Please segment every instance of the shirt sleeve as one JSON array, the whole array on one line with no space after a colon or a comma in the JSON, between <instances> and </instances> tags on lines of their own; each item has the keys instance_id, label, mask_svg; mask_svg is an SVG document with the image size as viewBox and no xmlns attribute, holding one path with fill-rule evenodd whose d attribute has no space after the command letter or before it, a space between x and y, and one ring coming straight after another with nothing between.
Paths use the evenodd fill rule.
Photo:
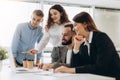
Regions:
<instances>
[{"instance_id":1,"label":"shirt sleeve","mask_svg":"<svg viewBox=\"0 0 120 80\"><path fill-rule=\"evenodd\" d=\"M76 54L80 51L78 50L73 49L74 54Z\"/></svg>"},{"instance_id":2,"label":"shirt sleeve","mask_svg":"<svg viewBox=\"0 0 120 80\"><path fill-rule=\"evenodd\" d=\"M14 57L18 56L17 55L17 49L19 44L20 38L20 32L21 28L20 30L20 25L18 25L14 34L12 42L12 52Z\"/></svg>"},{"instance_id":3,"label":"shirt sleeve","mask_svg":"<svg viewBox=\"0 0 120 80\"><path fill-rule=\"evenodd\" d=\"M42 38L38 44L38 52L41 52L46 46L49 41L50 37L49 32L45 32Z\"/></svg>"},{"instance_id":4,"label":"shirt sleeve","mask_svg":"<svg viewBox=\"0 0 120 80\"><path fill-rule=\"evenodd\" d=\"M42 56L42 52L40 52L37 54L37 58L39 58L39 60Z\"/></svg>"},{"instance_id":5,"label":"shirt sleeve","mask_svg":"<svg viewBox=\"0 0 120 80\"><path fill-rule=\"evenodd\" d=\"M41 27L39 37L37 41L37 43L39 43L43 36L43 32ZM40 59L42 55L42 51L37 54L37 58L39 58Z\"/></svg>"}]
</instances>

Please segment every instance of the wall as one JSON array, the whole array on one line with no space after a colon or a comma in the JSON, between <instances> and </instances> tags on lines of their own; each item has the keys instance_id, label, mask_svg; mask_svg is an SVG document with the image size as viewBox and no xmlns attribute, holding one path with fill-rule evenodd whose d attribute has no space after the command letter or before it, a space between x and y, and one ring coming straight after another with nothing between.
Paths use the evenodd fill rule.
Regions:
<instances>
[{"instance_id":1,"label":"wall","mask_svg":"<svg viewBox=\"0 0 120 80\"><path fill-rule=\"evenodd\" d=\"M116 46L117 50L120 50L120 10L108 9L95 9L95 13L94 18L96 23L98 27L101 31L106 32L113 41L115 45L115 48Z\"/></svg>"}]
</instances>

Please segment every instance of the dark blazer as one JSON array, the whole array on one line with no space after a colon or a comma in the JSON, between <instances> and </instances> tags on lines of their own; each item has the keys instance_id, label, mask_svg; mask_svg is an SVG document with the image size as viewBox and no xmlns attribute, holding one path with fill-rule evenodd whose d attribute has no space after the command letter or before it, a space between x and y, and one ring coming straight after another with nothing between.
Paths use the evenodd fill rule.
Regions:
<instances>
[{"instance_id":1,"label":"dark blazer","mask_svg":"<svg viewBox=\"0 0 120 80\"><path fill-rule=\"evenodd\" d=\"M117 80L120 80L120 61L119 56L112 41L111 40L105 33L101 32L93 32L93 36L92 41L90 45L90 55L87 55L86 49L85 49L83 44L81 45L80 50L78 53L79 54L74 54L74 51L73 53L71 61L71 67L75 67L76 74L77 73L89 73L102 75L107 76L116 77Z\"/></svg>"},{"instance_id":2,"label":"dark blazer","mask_svg":"<svg viewBox=\"0 0 120 80\"><path fill-rule=\"evenodd\" d=\"M61 47L54 47L52 51L51 58L52 58L52 62L54 65L53 69L54 68L56 68L63 65L64 66L69 66L69 64L66 64L65 60L66 62L66 54L68 50L67 47L63 46L59 46Z\"/></svg>"}]
</instances>

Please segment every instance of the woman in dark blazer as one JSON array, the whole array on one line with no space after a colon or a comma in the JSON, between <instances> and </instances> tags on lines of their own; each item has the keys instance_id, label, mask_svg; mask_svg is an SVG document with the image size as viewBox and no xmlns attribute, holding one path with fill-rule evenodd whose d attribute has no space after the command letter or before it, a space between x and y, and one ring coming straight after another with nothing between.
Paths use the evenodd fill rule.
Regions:
<instances>
[{"instance_id":1,"label":"woman in dark blazer","mask_svg":"<svg viewBox=\"0 0 120 80\"><path fill-rule=\"evenodd\" d=\"M56 69L55 72L62 72L79 73L89 73L103 75L105 76L116 77L116 80L120 80L120 60L117 52L113 43L109 37L108 37L106 33L102 32L97 29L95 24L93 20L89 14L85 12L82 12L78 14L73 18L74 24L74 28L77 35L76 35L75 39L75 43L74 47L73 52L71 63L71 67L73 68L67 68L69 67L62 66ZM77 43L80 43L80 41L77 36L80 35L84 36L85 40L85 43L81 44L81 45ZM85 45L87 45L87 48L85 48ZM80 57L76 56L79 55Z\"/></svg>"}]
</instances>

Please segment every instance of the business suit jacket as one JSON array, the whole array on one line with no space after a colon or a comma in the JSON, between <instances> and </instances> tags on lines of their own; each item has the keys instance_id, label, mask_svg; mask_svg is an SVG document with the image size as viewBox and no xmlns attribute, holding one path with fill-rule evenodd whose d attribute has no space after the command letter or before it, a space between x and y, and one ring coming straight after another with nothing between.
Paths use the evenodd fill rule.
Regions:
<instances>
[{"instance_id":1,"label":"business suit jacket","mask_svg":"<svg viewBox=\"0 0 120 80\"><path fill-rule=\"evenodd\" d=\"M53 69L54 68L56 68L62 65L65 66L69 66L69 64L66 64L66 55L68 50L67 47L63 46L59 46L61 47L54 47L52 51L51 58L52 58L52 62L54 65Z\"/></svg>"},{"instance_id":2,"label":"business suit jacket","mask_svg":"<svg viewBox=\"0 0 120 80\"><path fill-rule=\"evenodd\" d=\"M120 80L120 60L116 50L112 41L111 40L105 33L101 32L93 32L93 36L92 41L90 45L90 56L85 53L87 53L85 48L84 47L83 43L80 48L80 50L77 55L73 54L75 53L73 52L71 63L71 67L75 67L76 74L77 73L90 73L102 75L114 77L116 77L116 80Z\"/></svg>"}]
</instances>

